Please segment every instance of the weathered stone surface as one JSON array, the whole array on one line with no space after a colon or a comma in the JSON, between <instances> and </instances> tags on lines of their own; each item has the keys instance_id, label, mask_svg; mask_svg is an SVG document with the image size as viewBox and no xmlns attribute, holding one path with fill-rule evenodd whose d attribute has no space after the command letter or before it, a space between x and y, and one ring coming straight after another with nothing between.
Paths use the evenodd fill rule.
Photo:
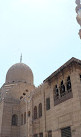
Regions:
<instances>
[{"instance_id":1,"label":"weathered stone surface","mask_svg":"<svg viewBox=\"0 0 81 137\"><path fill-rule=\"evenodd\" d=\"M43 137L48 137L48 131L52 131L52 136L55 137L61 137L61 130L62 128L71 127L71 131L72 137L81 137L81 81L80 77L81 73L81 61L74 58L71 59L71 60L66 63L60 68L46 79L43 83L43 84L36 88L35 87L34 85L20 81L21 82L8 83L3 85L0 91L1 98L2 100L0 103L0 137L30 137L34 135L35 134L43 133ZM70 98L67 98L67 94L63 96L64 97L59 96L58 104L55 104L54 96L55 96L54 88L57 83L59 91L60 89L60 84L62 80L63 80L65 87L65 91L67 91L66 85L68 76L70 76L72 89L71 91L72 95ZM12 115L13 115L16 114L18 118L17 125L12 125ZM50 109L46 111L46 98L50 98ZM39 116L38 111L39 111L38 107L41 102L42 104L42 115L39 119ZM37 119L34 120L34 107L37 106ZM24 123L24 115L26 111L26 123ZM23 113L23 122L21 126L21 116ZM27 115L30 110L30 116ZM62 100L60 103L60 98L62 98ZM23 98L20 99L21 95ZM68 94L71 95L69 92Z\"/></svg>"}]
</instances>

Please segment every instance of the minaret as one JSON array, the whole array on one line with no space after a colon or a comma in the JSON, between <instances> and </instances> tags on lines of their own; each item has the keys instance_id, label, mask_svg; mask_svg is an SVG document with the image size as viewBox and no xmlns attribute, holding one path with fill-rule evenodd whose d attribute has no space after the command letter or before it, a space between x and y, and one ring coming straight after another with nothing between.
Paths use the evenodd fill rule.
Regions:
<instances>
[{"instance_id":1,"label":"minaret","mask_svg":"<svg viewBox=\"0 0 81 137\"><path fill-rule=\"evenodd\" d=\"M76 4L77 4L76 8L77 18L76 16L77 21L80 26L81 29L81 0L76 0ZM79 34L81 40L81 30L80 28L78 35Z\"/></svg>"}]
</instances>

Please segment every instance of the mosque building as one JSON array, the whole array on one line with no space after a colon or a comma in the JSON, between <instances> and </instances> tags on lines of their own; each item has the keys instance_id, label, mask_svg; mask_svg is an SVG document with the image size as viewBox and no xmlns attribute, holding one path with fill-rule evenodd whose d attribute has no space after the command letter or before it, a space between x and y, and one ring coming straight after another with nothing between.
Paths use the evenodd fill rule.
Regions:
<instances>
[{"instance_id":1,"label":"mosque building","mask_svg":"<svg viewBox=\"0 0 81 137\"><path fill-rule=\"evenodd\" d=\"M39 87L35 87L34 83L33 82L33 75L32 71L28 66L23 63L18 63L12 66L11 67L8 71L6 75L6 79L4 84L3 85L0 90L0 137L81 137L81 60L79 60L75 58L72 58L68 61L62 66L48 77L43 82Z\"/></svg>"}]
</instances>

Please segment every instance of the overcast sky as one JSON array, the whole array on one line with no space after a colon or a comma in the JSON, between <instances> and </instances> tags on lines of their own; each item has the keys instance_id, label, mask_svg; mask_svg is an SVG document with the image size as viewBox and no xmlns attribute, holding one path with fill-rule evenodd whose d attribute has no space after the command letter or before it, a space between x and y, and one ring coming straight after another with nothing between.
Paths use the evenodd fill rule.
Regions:
<instances>
[{"instance_id":1,"label":"overcast sky","mask_svg":"<svg viewBox=\"0 0 81 137\"><path fill-rule=\"evenodd\" d=\"M5 81L6 74L8 70L13 64L14 64L19 62L21 53L22 53L23 59L23 63L27 64L32 69L34 76L34 82L36 86L42 83L45 78L46 78L58 68L68 60L72 57L77 57L75 58L81 59L81 41L78 35L78 32L80 28L76 20L76 16L75 7L76 7L75 0L0 0L0 87Z\"/></svg>"}]
</instances>

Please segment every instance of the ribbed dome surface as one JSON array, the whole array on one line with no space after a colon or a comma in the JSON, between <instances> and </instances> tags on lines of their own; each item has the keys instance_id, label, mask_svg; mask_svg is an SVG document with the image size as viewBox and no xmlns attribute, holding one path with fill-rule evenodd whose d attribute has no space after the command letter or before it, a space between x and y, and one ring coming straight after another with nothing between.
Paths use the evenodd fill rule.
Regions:
<instances>
[{"instance_id":1,"label":"ribbed dome surface","mask_svg":"<svg viewBox=\"0 0 81 137\"><path fill-rule=\"evenodd\" d=\"M28 66L23 63L18 63L16 64L15 64L11 67L10 68L7 73L6 78L6 83L20 82L26 82L30 84L33 84L33 75L32 71Z\"/></svg>"}]
</instances>

